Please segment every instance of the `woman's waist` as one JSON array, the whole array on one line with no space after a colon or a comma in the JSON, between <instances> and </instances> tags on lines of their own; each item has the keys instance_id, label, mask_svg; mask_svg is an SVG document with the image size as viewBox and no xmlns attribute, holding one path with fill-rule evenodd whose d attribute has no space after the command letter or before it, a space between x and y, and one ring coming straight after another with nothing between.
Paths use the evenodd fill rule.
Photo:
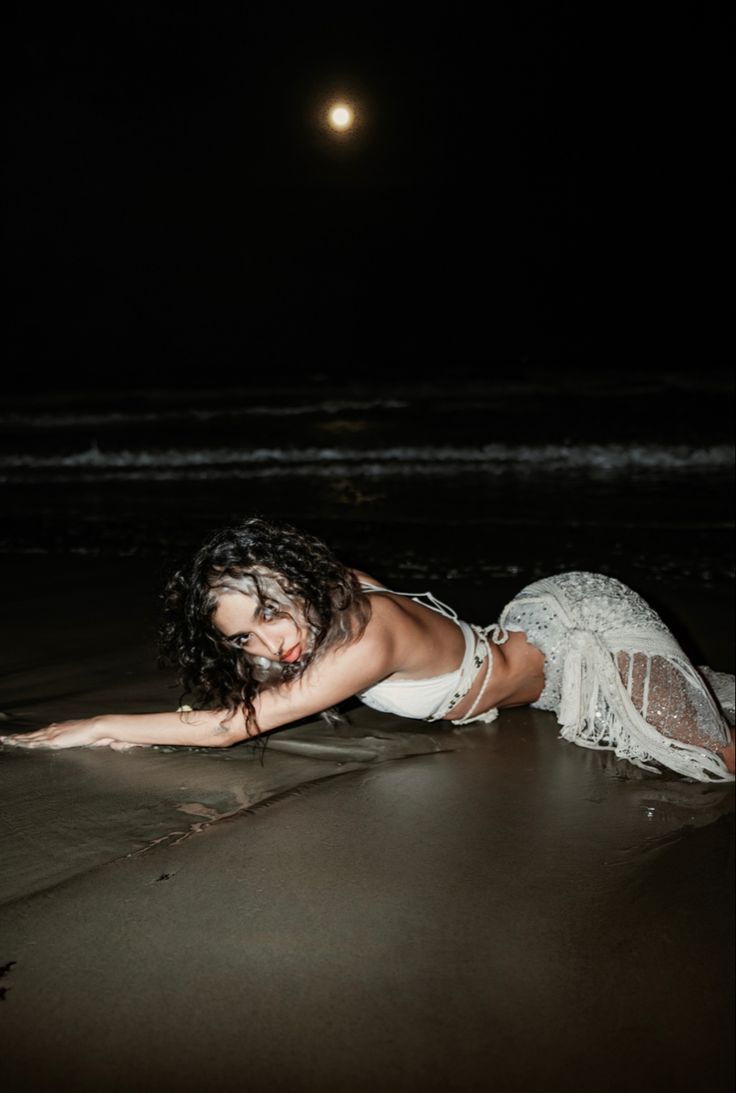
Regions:
<instances>
[{"instance_id":1,"label":"woman's waist","mask_svg":"<svg viewBox=\"0 0 736 1093\"><path fill-rule=\"evenodd\" d=\"M528 643L525 634L521 632L511 632L503 643L488 641L488 655L491 659L490 665L484 661L469 690L451 711L443 719L460 720L472 710L474 714L485 713L492 709L529 704L537 699L544 689L545 677L544 670L545 658L543 652Z\"/></svg>"}]
</instances>

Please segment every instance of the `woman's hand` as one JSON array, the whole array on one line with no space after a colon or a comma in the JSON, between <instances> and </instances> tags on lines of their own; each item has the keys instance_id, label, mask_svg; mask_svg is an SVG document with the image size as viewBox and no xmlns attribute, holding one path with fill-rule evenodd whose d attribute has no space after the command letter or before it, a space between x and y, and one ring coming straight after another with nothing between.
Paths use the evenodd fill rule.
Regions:
<instances>
[{"instance_id":1,"label":"woman's hand","mask_svg":"<svg viewBox=\"0 0 736 1093\"><path fill-rule=\"evenodd\" d=\"M40 748L62 749L87 746L96 747L108 746L116 750L126 750L134 745L118 740L106 733L104 716L88 719L71 720L59 723L53 723L42 729L28 733L18 733L0 737L0 743L29 749Z\"/></svg>"}]
</instances>

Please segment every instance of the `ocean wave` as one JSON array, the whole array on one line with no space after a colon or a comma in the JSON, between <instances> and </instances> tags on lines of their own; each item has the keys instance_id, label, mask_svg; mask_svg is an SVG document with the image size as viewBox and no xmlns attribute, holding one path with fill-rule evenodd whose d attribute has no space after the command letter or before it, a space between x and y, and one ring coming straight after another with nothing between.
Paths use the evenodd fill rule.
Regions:
<instances>
[{"instance_id":1,"label":"ocean wave","mask_svg":"<svg viewBox=\"0 0 736 1093\"><path fill-rule=\"evenodd\" d=\"M734 445L722 444L698 447L690 445L559 444L519 445L497 443L481 446L397 446L382 448L304 447L286 448L278 447L139 450L105 450L95 445L74 454L7 454L0 456L0 481L20 481L24 478L66 480L85 478L162 479L281 477L332 477L348 475L371 477L461 474L470 472L494 475L575 475L620 476L630 474L687 474L730 470L734 462Z\"/></svg>"},{"instance_id":2,"label":"ocean wave","mask_svg":"<svg viewBox=\"0 0 736 1093\"><path fill-rule=\"evenodd\" d=\"M32 430L89 427L120 426L183 423L192 421L205 422L232 420L256 416L271 417L289 417L322 414L329 416L352 411L365 411L404 409L409 403L395 399L353 400L330 399L314 403L290 404L221 406L205 408L188 407L150 410L49 412L22 413L16 412L0 414L0 426L26 428Z\"/></svg>"}]
</instances>

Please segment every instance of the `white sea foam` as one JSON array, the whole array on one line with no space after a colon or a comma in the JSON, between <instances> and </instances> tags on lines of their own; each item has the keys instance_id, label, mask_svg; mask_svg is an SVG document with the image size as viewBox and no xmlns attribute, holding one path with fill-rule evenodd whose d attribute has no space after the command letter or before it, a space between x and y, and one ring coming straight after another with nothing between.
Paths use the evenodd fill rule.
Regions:
<instances>
[{"instance_id":1,"label":"white sea foam","mask_svg":"<svg viewBox=\"0 0 736 1093\"><path fill-rule=\"evenodd\" d=\"M241 403L235 406L191 407L149 410L46 412L23 413L19 412L0 414L0 427L20 427L32 430L139 425L169 425L173 423L226 421L250 417L294 417L320 414L330 416L346 412L403 409L409 404L396 399L377 400L345 400L333 399L314 403L265 405Z\"/></svg>"},{"instance_id":2,"label":"white sea foam","mask_svg":"<svg viewBox=\"0 0 736 1093\"><path fill-rule=\"evenodd\" d=\"M141 450L105 450L95 445L83 451L66 454L8 454L0 456L0 481L21 481L25 478L64 480L88 478L161 479L360 476L377 477L478 473L494 475L591 475L607 477L646 474L678 475L714 471L727 472L734 462L734 446L725 444L707 446L598 444L580 445L515 445L496 443L483 446L399 446L380 448L305 447L285 448L280 447Z\"/></svg>"}]
</instances>

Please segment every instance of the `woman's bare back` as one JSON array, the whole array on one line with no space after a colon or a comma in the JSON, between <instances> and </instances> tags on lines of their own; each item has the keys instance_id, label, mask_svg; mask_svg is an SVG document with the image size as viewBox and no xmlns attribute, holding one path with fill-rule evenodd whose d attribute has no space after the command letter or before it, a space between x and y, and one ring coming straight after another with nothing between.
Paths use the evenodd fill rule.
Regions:
<instances>
[{"instance_id":1,"label":"woman's bare back","mask_svg":"<svg viewBox=\"0 0 736 1093\"><path fill-rule=\"evenodd\" d=\"M385 625L388 621L396 638L397 667L390 677L398 679L427 679L457 670L462 661L465 650L465 641L459 626L452 620L405 596L399 596L387 590L371 595L372 607ZM478 713L483 713L493 708L528 704L538 698L544 688L544 654L528 643L524 634L517 632L509 635L508 642L492 647L493 665L489 680L484 668L479 672L466 696L446 715L446 719L460 719L472 708L479 693L484 692L476 708ZM381 589L386 587L362 571L352 570L359 581Z\"/></svg>"}]
</instances>

